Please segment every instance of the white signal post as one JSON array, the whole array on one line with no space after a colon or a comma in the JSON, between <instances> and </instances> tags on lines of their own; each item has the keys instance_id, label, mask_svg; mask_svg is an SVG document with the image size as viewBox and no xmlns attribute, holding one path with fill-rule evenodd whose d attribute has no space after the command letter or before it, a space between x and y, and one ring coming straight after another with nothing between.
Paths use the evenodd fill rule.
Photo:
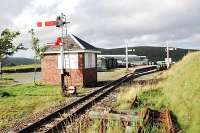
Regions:
<instances>
[{"instance_id":1,"label":"white signal post","mask_svg":"<svg viewBox=\"0 0 200 133\"><path fill-rule=\"evenodd\" d=\"M60 54L61 60L60 58L61 62L61 75L64 74L64 45L63 47L64 41L64 32L63 34L64 30L63 32L63 26L61 26L61 39L60 50ZM61 15L61 19L64 19L65 16L62 12Z\"/></svg>"},{"instance_id":2,"label":"white signal post","mask_svg":"<svg viewBox=\"0 0 200 133\"><path fill-rule=\"evenodd\" d=\"M169 57L169 51L173 51L177 49L173 47L169 47L169 44L167 42L166 54L167 52L167 58L165 60L167 61L165 61L167 65L167 68L169 68L172 61L172 58Z\"/></svg>"},{"instance_id":3,"label":"white signal post","mask_svg":"<svg viewBox=\"0 0 200 133\"><path fill-rule=\"evenodd\" d=\"M70 22L66 22L66 15L62 13L61 14L61 15L57 17L56 21L51 21L41 22L37 22L37 27L42 27L53 26L57 26L55 27L61 28L61 37L60 48L60 52L61 68L61 93L64 97L65 95L65 91L66 89L64 81L65 72L64 69L65 69L64 66L64 27L66 24L66 38L67 36L67 24Z\"/></svg>"},{"instance_id":4,"label":"white signal post","mask_svg":"<svg viewBox=\"0 0 200 133\"><path fill-rule=\"evenodd\" d=\"M64 65L64 26L68 24L70 22L66 22L66 15L62 13L61 12L61 16L57 16L60 17L60 22L57 22L57 27L60 27L61 29L61 38L60 51L61 69L61 85L62 95L65 96L65 94L66 88L64 79L65 73L64 68L65 70ZM67 36L67 29L66 30L66 38ZM67 26L65 27L67 28Z\"/></svg>"},{"instance_id":5,"label":"white signal post","mask_svg":"<svg viewBox=\"0 0 200 133\"><path fill-rule=\"evenodd\" d=\"M65 86L64 81L65 83L64 78L64 40L63 36L64 38L63 31L63 26L61 26L61 37L60 50L60 54L61 68L61 91L62 91L61 93L64 97L65 95ZM64 17L62 13L61 14L61 18L63 18Z\"/></svg>"},{"instance_id":6,"label":"white signal post","mask_svg":"<svg viewBox=\"0 0 200 133\"><path fill-rule=\"evenodd\" d=\"M167 51L166 49L167 55L167 63L166 61L167 65L167 67L168 69L170 65L169 58L169 47L167 42Z\"/></svg>"},{"instance_id":7,"label":"white signal post","mask_svg":"<svg viewBox=\"0 0 200 133\"><path fill-rule=\"evenodd\" d=\"M126 51L126 68L128 71L128 44L126 39L125 41L126 49L125 53Z\"/></svg>"},{"instance_id":8,"label":"white signal post","mask_svg":"<svg viewBox=\"0 0 200 133\"><path fill-rule=\"evenodd\" d=\"M125 47L126 59L126 68L128 71L128 66L129 62L128 61L128 52L135 52L135 49L128 49L128 43L130 43L126 40L125 39L125 43L126 49Z\"/></svg>"},{"instance_id":9,"label":"white signal post","mask_svg":"<svg viewBox=\"0 0 200 133\"><path fill-rule=\"evenodd\" d=\"M61 26L61 40L60 51L61 57L60 55L61 59L61 74L64 74L64 44L63 46L64 42L64 26L65 25ZM71 23L70 22L66 22L66 14L65 16L62 12L61 14L61 18L65 24L66 26L66 38L68 33L67 32L67 24Z\"/></svg>"}]
</instances>

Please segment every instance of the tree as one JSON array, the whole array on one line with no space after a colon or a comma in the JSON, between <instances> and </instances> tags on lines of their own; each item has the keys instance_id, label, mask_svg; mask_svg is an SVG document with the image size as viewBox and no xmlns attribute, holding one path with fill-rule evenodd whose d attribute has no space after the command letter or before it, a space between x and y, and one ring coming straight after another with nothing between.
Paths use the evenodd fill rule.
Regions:
<instances>
[{"instance_id":1,"label":"tree","mask_svg":"<svg viewBox=\"0 0 200 133\"><path fill-rule=\"evenodd\" d=\"M32 29L28 32L31 34L32 42L32 49L34 52L34 65L35 63L34 70L34 84L37 85L36 80L35 82L36 77L37 67L36 68L37 60L40 60L40 62L42 58L44 54L43 54L45 51L47 47L43 46L40 46L39 44L39 40L35 35L34 29Z\"/></svg>"},{"instance_id":2,"label":"tree","mask_svg":"<svg viewBox=\"0 0 200 133\"><path fill-rule=\"evenodd\" d=\"M0 64L0 69L1 69L2 68L2 64L1 62L8 56L11 56L16 52L21 49L21 50L25 50L27 49L23 47L22 43L21 43L17 45L14 44L13 41L16 37L20 35L20 33L18 32L12 32L8 29L5 29L5 31L4 29L0 35L0 62L1 66ZM0 70L1 78L2 78L2 71Z\"/></svg>"},{"instance_id":3,"label":"tree","mask_svg":"<svg viewBox=\"0 0 200 133\"><path fill-rule=\"evenodd\" d=\"M8 56L12 56L13 54L19 50L26 50L22 44L23 43L21 43L17 45L14 44L13 41L16 37L20 35L20 33L18 32L12 32L8 29L4 29L6 30L3 30L0 36L0 61L6 57Z\"/></svg>"}]
</instances>

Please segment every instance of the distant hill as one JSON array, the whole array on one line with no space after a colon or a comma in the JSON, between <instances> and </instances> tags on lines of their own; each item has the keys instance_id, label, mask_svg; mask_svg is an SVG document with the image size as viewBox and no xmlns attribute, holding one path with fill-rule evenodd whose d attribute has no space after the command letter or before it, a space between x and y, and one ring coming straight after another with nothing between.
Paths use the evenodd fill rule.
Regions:
<instances>
[{"instance_id":1,"label":"distant hill","mask_svg":"<svg viewBox=\"0 0 200 133\"><path fill-rule=\"evenodd\" d=\"M143 46L139 46L137 47L129 47L129 49L135 49L135 52L129 52L129 54L133 54L143 56L147 56L148 59L150 59L150 61L160 61L165 59L166 57L165 47L159 47ZM181 59L182 59L182 57L186 55L189 52L196 51L198 50L188 49L184 49L178 48L174 51L170 51L170 57L171 57L173 61L177 61ZM125 48L106 49L99 48L99 49L101 52L101 54L110 55L116 55L125 54Z\"/></svg>"},{"instance_id":2,"label":"distant hill","mask_svg":"<svg viewBox=\"0 0 200 133\"><path fill-rule=\"evenodd\" d=\"M137 47L129 47L129 49L135 49L135 52L129 52L129 54L133 54L143 56L147 56L148 59L150 59L150 61L157 61L164 60L166 57L165 47L159 47L143 46L139 46ZM9 57L3 60L3 66L9 66L22 65L33 64L34 62L34 60L29 58L15 57ZM170 51L170 57L172 57L173 61L177 61L181 59L182 59L182 57L186 55L188 52L197 51L197 50L190 49L186 49L176 48L178 49L174 51ZM121 48L107 49L98 48L101 52L101 54L110 55L116 55L125 54L125 48ZM36 63L40 63L39 61Z\"/></svg>"},{"instance_id":3,"label":"distant hill","mask_svg":"<svg viewBox=\"0 0 200 133\"><path fill-rule=\"evenodd\" d=\"M2 64L4 65L2 66L10 66L21 65L34 64L34 60L29 58L15 57L7 57L7 58L3 60ZM39 64L39 61L38 62Z\"/></svg>"}]
</instances>

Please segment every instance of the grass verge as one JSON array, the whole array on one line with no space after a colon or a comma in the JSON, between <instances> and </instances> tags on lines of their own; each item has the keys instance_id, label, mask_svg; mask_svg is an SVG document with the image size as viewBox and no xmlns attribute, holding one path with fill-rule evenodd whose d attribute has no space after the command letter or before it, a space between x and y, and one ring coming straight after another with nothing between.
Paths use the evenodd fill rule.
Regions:
<instances>
[{"instance_id":1,"label":"grass verge","mask_svg":"<svg viewBox=\"0 0 200 133\"><path fill-rule=\"evenodd\" d=\"M119 94L116 106L123 109L127 109L130 105L130 102L137 94L142 102L141 107L148 106L154 109L158 109L167 108L172 111L178 122L183 132L192 133L196 133L200 132L200 83L199 85L200 73L199 69L200 67L200 52L195 52L197 53L192 53L184 57L183 60L173 66L170 70L166 71L163 75L159 76L163 79L158 85L152 86L138 87L132 87L126 88Z\"/></svg>"},{"instance_id":2,"label":"grass verge","mask_svg":"<svg viewBox=\"0 0 200 133\"><path fill-rule=\"evenodd\" d=\"M0 79L0 88L4 87L8 85L14 84L16 82L11 78L4 78Z\"/></svg>"},{"instance_id":3,"label":"grass verge","mask_svg":"<svg viewBox=\"0 0 200 133\"><path fill-rule=\"evenodd\" d=\"M25 84L21 85L18 85L9 87L2 89L0 89L0 93L3 95L0 98L0 117L1 121L0 124L0 128L4 128L22 119L23 118L27 117L32 113L39 111L43 109L66 99L66 98L61 97L58 87L54 86L47 85L43 85L35 86L31 84Z\"/></svg>"},{"instance_id":4,"label":"grass verge","mask_svg":"<svg viewBox=\"0 0 200 133\"><path fill-rule=\"evenodd\" d=\"M127 68L117 68L115 69L111 69L105 72L98 72L98 76L97 74L98 81L103 81L101 82L106 81L110 81L115 80L120 78L129 72L125 69Z\"/></svg>"},{"instance_id":5,"label":"grass verge","mask_svg":"<svg viewBox=\"0 0 200 133\"><path fill-rule=\"evenodd\" d=\"M164 96L162 98L159 103L159 107L165 106L169 107L173 112L176 116L179 123L184 132L191 133L195 133L200 132L200 86L199 82L200 76L200 52L195 52L197 53L192 53L185 57L184 57L182 61L178 63L169 70L165 75L166 77L167 75L167 80L161 84L160 85L163 89Z\"/></svg>"},{"instance_id":6,"label":"grass verge","mask_svg":"<svg viewBox=\"0 0 200 133\"><path fill-rule=\"evenodd\" d=\"M9 86L5 88L4 87L0 88L0 129L4 129L15 123L20 121L20 120L28 118L29 116L33 114L55 106L58 104L68 100L73 97L67 96L69 97L62 97L60 93L60 89L59 86L45 85L38 85L36 86L32 84L17 84L19 85ZM87 92L88 90L89 89L82 88L78 88L78 92L79 94L83 94Z\"/></svg>"},{"instance_id":7,"label":"grass verge","mask_svg":"<svg viewBox=\"0 0 200 133\"><path fill-rule=\"evenodd\" d=\"M29 72L34 71L35 66L37 70L41 69L41 64L30 64L28 65L24 65L10 66L4 66L2 69L3 72L6 73L21 72Z\"/></svg>"},{"instance_id":8,"label":"grass verge","mask_svg":"<svg viewBox=\"0 0 200 133\"><path fill-rule=\"evenodd\" d=\"M4 70L12 70L21 69L34 68L36 66L38 68L42 67L41 66L41 64L31 64L27 65L23 65L11 66L5 66L1 69Z\"/></svg>"}]
</instances>

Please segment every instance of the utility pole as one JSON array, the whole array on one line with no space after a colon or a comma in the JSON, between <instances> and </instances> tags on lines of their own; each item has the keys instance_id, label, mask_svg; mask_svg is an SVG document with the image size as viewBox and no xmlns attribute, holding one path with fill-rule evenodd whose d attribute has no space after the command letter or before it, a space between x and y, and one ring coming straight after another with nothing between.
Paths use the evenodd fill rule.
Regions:
<instances>
[{"instance_id":1,"label":"utility pole","mask_svg":"<svg viewBox=\"0 0 200 133\"><path fill-rule=\"evenodd\" d=\"M126 52L126 68L128 71L128 43L126 39L125 41L126 49L125 54Z\"/></svg>"},{"instance_id":2,"label":"utility pole","mask_svg":"<svg viewBox=\"0 0 200 133\"><path fill-rule=\"evenodd\" d=\"M169 62L169 47L167 42L167 51L166 49L167 55L167 63L166 61L167 65L167 67L168 69L170 65Z\"/></svg>"}]
</instances>

